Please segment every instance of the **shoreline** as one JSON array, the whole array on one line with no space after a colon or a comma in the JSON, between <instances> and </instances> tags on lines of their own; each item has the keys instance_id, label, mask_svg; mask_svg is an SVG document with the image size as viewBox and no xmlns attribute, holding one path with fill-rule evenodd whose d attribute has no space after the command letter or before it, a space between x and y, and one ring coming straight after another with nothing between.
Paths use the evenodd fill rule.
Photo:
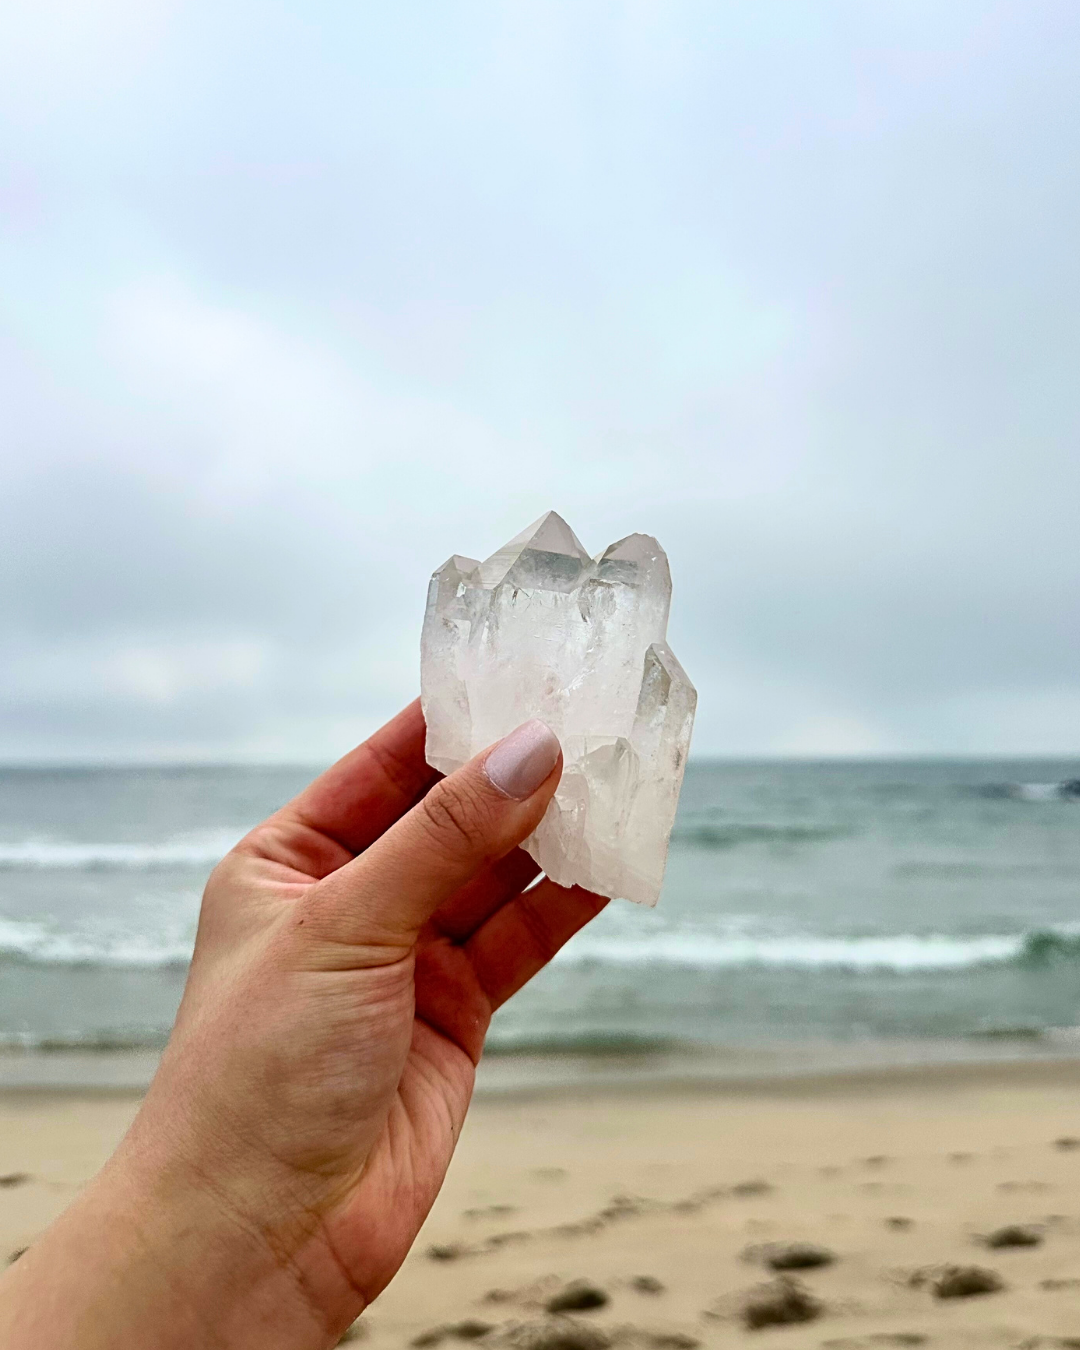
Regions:
<instances>
[{"instance_id":1,"label":"shoreline","mask_svg":"<svg viewBox=\"0 0 1080 1350\"><path fill-rule=\"evenodd\" d=\"M691 1051L610 1055L502 1054L486 1056L478 1067L474 1099L491 1101L570 1100L592 1097L716 1096L721 1097L808 1097L848 1093L867 1095L963 1087L1080 1086L1080 1047L1071 1036L1059 1044L1034 1046L1028 1042L859 1042L848 1044L786 1044L722 1049L706 1047ZM0 1098L106 1096L141 1097L161 1060L159 1051L88 1051L0 1052Z\"/></svg>"}]
</instances>

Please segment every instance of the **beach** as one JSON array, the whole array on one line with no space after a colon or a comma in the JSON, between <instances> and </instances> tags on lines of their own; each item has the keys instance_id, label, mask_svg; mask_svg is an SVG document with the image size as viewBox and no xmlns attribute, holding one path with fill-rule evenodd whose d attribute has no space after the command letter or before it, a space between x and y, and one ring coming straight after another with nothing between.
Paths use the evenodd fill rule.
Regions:
<instances>
[{"instance_id":1,"label":"beach","mask_svg":"<svg viewBox=\"0 0 1080 1350\"><path fill-rule=\"evenodd\" d=\"M514 1343L562 1327L578 1345L624 1344L666 1350L728 1345L870 1347L892 1345L1052 1346L1080 1344L1080 1089L1080 1060L924 1065L714 1081L623 1081L538 1088L482 1080L443 1192L402 1271L361 1320L354 1335L378 1350L412 1344ZM135 1112L140 1094L127 1088L8 1089L0 1094L0 1245L8 1255L29 1244L103 1162ZM793 1244L809 1244L834 1257L827 1265L791 1272L818 1315L798 1324L748 1329L745 1310L756 1289L780 1279L767 1265ZM1000 1277L1000 1291L940 1298L934 1283L946 1266L979 1267ZM603 1305L557 1315L544 1310L577 1280L599 1293L572 1291L569 1300ZM1015 1225L1036 1245L987 1247L987 1236Z\"/></svg>"}]
</instances>

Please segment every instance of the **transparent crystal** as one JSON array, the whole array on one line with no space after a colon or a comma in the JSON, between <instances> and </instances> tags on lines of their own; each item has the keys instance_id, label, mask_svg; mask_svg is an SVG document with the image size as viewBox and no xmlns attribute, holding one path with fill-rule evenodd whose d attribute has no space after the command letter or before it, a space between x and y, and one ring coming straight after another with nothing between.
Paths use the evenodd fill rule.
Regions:
<instances>
[{"instance_id":1,"label":"transparent crystal","mask_svg":"<svg viewBox=\"0 0 1080 1350\"><path fill-rule=\"evenodd\" d=\"M427 760L446 774L528 719L538 716L553 728L563 747L565 771L543 821L523 845L554 881L653 906L658 898L692 730L697 694L665 640L671 590L667 557L655 538L635 533L592 559L562 518L551 511L483 562L455 555L431 578L422 638L422 701L427 724Z\"/></svg>"}]
</instances>

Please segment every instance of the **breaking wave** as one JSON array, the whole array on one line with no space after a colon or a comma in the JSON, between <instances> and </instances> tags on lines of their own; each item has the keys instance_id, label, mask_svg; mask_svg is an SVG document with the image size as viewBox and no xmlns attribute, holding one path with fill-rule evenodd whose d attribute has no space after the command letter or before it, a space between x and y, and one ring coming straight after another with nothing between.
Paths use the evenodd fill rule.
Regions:
<instances>
[{"instance_id":1,"label":"breaking wave","mask_svg":"<svg viewBox=\"0 0 1080 1350\"><path fill-rule=\"evenodd\" d=\"M584 933L555 959L561 964L598 964L628 966L666 965L699 970L750 968L801 970L910 973L959 971L984 966L1010 964L1031 970L1060 963L1080 961L1080 935L1071 932L1042 930L1026 934L959 937L940 935L894 935L874 937L711 935L703 933L659 933L644 937L609 937Z\"/></svg>"},{"instance_id":2,"label":"breaking wave","mask_svg":"<svg viewBox=\"0 0 1080 1350\"><path fill-rule=\"evenodd\" d=\"M908 973L961 971L980 967L1010 965L1033 971L1057 965L1080 962L1080 931L1046 929L1022 934L1003 934L963 937L940 935L835 936L674 931L628 936L582 933L554 959L559 966L672 967L703 971L728 969ZM190 961L194 932L155 937L123 933L56 932L37 922L0 919L0 964L58 967L106 967L142 970L183 968Z\"/></svg>"},{"instance_id":3,"label":"breaking wave","mask_svg":"<svg viewBox=\"0 0 1080 1350\"><path fill-rule=\"evenodd\" d=\"M150 870L183 867L212 867L242 837L243 831L214 830L176 837L155 843L110 842L106 841L78 842L43 839L31 839L14 842L0 842L0 870L23 869L64 870Z\"/></svg>"},{"instance_id":4,"label":"breaking wave","mask_svg":"<svg viewBox=\"0 0 1080 1350\"><path fill-rule=\"evenodd\" d=\"M0 919L0 963L61 967L93 966L151 970L184 967L190 959L194 939L156 939L129 934L116 935L55 932L36 922Z\"/></svg>"}]
</instances>

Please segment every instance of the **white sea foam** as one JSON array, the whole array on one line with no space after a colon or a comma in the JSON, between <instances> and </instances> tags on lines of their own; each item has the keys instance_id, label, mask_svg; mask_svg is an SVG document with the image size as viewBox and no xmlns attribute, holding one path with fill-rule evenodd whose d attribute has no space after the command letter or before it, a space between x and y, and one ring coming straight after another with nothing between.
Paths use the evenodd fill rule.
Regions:
<instances>
[{"instance_id":1,"label":"white sea foam","mask_svg":"<svg viewBox=\"0 0 1080 1350\"><path fill-rule=\"evenodd\" d=\"M638 937L597 935L584 932L555 959L564 964L602 963L607 965L638 966L663 964L694 969L753 967L804 969L890 970L902 973L908 972L957 969L1013 959L1022 953L1026 935L1018 934L969 937L897 935L874 937L844 937L805 935L756 935L732 933L723 935L672 931Z\"/></svg>"},{"instance_id":2,"label":"white sea foam","mask_svg":"<svg viewBox=\"0 0 1080 1350\"><path fill-rule=\"evenodd\" d=\"M1054 801L1060 801L1062 797L1061 785L1057 783L1021 783L1016 785L1015 795L1022 800L1035 802Z\"/></svg>"},{"instance_id":3,"label":"white sea foam","mask_svg":"<svg viewBox=\"0 0 1080 1350\"><path fill-rule=\"evenodd\" d=\"M40 965L72 966L77 965L98 965L150 969L182 964L190 960L194 938L171 934L154 937L125 933L58 932L36 922L0 919L0 956Z\"/></svg>"},{"instance_id":4,"label":"white sea foam","mask_svg":"<svg viewBox=\"0 0 1080 1350\"><path fill-rule=\"evenodd\" d=\"M810 935L763 936L672 931L637 937L581 934L555 958L562 965L596 964L621 967L668 965L691 969L750 968L889 970L899 973L958 969L1014 959L1023 952L1026 934L970 937L896 935L877 937L830 937ZM190 957L192 940L175 934L154 938L131 934L55 932L38 923L0 919L0 955L51 965L95 964L150 968L180 964Z\"/></svg>"},{"instance_id":5,"label":"white sea foam","mask_svg":"<svg viewBox=\"0 0 1080 1350\"><path fill-rule=\"evenodd\" d=\"M117 842L101 841L79 842L40 838L0 843L0 869L16 868L57 870L118 869L146 870L183 866L212 866L234 845L244 832L232 830L214 830L177 836L157 842Z\"/></svg>"}]
</instances>

